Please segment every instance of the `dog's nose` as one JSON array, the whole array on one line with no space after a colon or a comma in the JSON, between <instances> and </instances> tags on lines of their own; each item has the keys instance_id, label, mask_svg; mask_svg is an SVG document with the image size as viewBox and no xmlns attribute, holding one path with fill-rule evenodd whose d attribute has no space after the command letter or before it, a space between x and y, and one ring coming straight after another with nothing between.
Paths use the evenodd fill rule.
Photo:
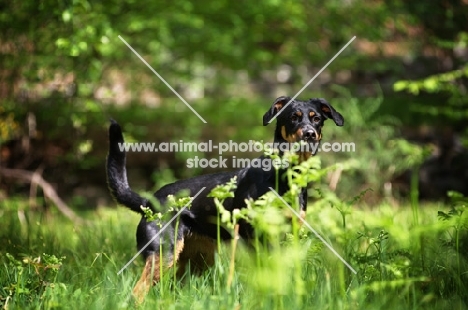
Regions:
<instances>
[{"instance_id":1,"label":"dog's nose","mask_svg":"<svg viewBox=\"0 0 468 310\"><path fill-rule=\"evenodd\" d=\"M304 132L304 139L308 140L311 139L315 139L313 140L317 139L317 135L315 131L313 130L308 130Z\"/></svg>"}]
</instances>

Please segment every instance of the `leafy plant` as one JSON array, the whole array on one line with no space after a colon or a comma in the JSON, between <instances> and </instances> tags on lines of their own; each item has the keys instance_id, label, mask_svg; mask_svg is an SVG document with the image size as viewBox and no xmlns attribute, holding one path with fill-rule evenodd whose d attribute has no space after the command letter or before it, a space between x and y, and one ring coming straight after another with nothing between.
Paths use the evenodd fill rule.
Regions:
<instances>
[{"instance_id":1,"label":"leafy plant","mask_svg":"<svg viewBox=\"0 0 468 310\"><path fill-rule=\"evenodd\" d=\"M340 86L334 86L333 90L341 96L333 100L334 104L340 107L340 112L346 116L345 130L331 126L325 129L328 136L327 141L340 143L351 142L355 144L355 150L351 152L327 153L323 158L325 165L330 167L333 163L352 159L355 163L355 168L344 175L339 174L342 185L337 187L337 193L344 194L341 190L346 188L346 192L361 192L369 188L372 189L373 194L381 197L389 194L385 189L385 184L389 184L394 176L409 168L417 167L427 153L422 148L403 139L397 129L401 124L399 120L394 117L379 113L383 103L383 97L382 92L376 97L362 99L353 97L350 91Z\"/></svg>"},{"instance_id":2,"label":"leafy plant","mask_svg":"<svg viewBox=\"0 0 468 310\"><path fill-rule=\"evenodd\" d=\"M458 253L465 256L468 260L468 251L466 247L468 244L468 212L466 212L468 203L468 198L463 196L459 193L451 191L448 194L452 202L452 206L451 210L447 212L443 211L438 211L438 215L439 219L445 222L448 226L447 231L449 238L446 242L447 245L451 245L456 251ZM457 260L460 260L459 256ZM458 272L461 272L460 268Z\"/></svg>"},{"instance_id":3,"label":"leafy plant","mask_svg":"<svg viewBox=\"0 0 468 310\"><path fill-rule=\"evenodd\" d=\"M65 258L43 253L42 256L34 257L25 257L21 260L8 253L5 253L4 268L7 273L4 277L6 281L2 283L0 298L0 304L6 307L9 299L16 298L20 295L30 300L33 300L41 296L48 287L52 288L60 284L56 282L57 276Z\"/></svg>"}]
</instances>

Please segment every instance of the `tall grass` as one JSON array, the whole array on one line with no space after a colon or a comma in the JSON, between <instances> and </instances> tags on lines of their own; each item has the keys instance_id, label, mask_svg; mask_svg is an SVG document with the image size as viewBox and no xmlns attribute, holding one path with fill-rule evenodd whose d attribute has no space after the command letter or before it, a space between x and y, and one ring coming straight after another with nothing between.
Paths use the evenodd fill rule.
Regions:
<instances>
[{"instance_id":1,"label":"tall grass","mask_svg":"<svg viewBox=\"0 0 468 310\"><path fill-rule=\"evenodd\" d=\"M229 243L222 245L214 266L200 276L186 273L182 279L174 280L171 273L166 273L160 284L156 285L140 307L151 309L396 309L464 309L467 305L468 297L466 257L462 256L453 244L460 245L453 237L462 235L466 218L458 213L450 214L444 221L437 219L437 211L444 210L448 214L449 209L441 205L419 205L418 222L414 222L412 206L394 207L384 203L372 208L356 203L345 213L347 225L343 226L343 214L323 201L310 205L307 220L359 273L354 275L309 231L303 227L294 234L287 234L270 246L253 251L240 242L235 253L233 278L228 281L233 251ZM57 214L46 215L32 211L26 212L26 221L21 221L18 212L24 205L19 202L5 201L2 206L0 234L2 242L0 262L0 304L7 309L69 308L74 309L124 309L136 307L130 293L142 270L143 262L138 259L119 276L117 271L136 253L134 232L140 217L123 208L99 210L84 215L89 223L78 226Z\"/></svg>"}]
</instances>

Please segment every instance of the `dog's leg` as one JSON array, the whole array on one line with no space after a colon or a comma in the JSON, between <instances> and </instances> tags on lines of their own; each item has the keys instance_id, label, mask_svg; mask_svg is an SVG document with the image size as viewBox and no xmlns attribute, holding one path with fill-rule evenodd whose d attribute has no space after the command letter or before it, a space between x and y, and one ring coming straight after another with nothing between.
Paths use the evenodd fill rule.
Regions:
<instances>
[{"instance_id":1,"label":"dog's leg","mask_svg":"<svg viewBox=\"0 0 468 310\"><path fill-rule=\"evenodd\" d=\"M147 257L144 269L142 274L140 278L135 286L133 290L133 294L138 304L142 303L149 290L151 286L152 278L157 282L160 276L160 261L158 252Z\"/></svg>"},{"instance_id":2,"label":"dog's leg","mask_svg":"<svg viewBox=\"0 0 468 310\"><path fill-rule=\"evenodd\" d=\"M302 227L306 219L306 211L304 210L300 210L299 228L300 227Z\"/></svg>"},{"instance_id":3,"label":"dog's leg","mask_svg":"<svg viewBox=\"0 0 468 310\"><path fill-rule=\"evenodd\" d=\"M133 295L136 300L138 304L142 303L145 297L148 293L152 285L156 284L160 281L161 273L161 267L165 270L172 268L176 264L179 259L180 254L184 247L184 239L179 239L181 240L177 240L176 244L172 253L168 253L168 258L166 262L162 263L161 262L159 253L154 253L147 257L143 271L141 276L133 290Z\"/></svg>"},{"instance_id":4,"label":"dog's leg","mask_svg":"<svg viewBox=\"0 0 468 310\"><path fill-rule=\"evenodd\" d=\"M304 210L300 210L300 216L302 219L303 220L307 219L306 218L306 211Z\"/></svg>"}]
</instances>

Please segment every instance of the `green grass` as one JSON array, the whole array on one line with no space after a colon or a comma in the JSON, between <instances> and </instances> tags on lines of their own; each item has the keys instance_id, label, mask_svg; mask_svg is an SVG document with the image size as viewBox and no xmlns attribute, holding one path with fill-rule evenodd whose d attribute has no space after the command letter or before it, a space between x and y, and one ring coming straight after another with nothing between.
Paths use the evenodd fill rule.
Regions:
<instances>
[{"instance_id":1,"label":"green grass","mask_svg":"<svg viewBox=\"0 0 468 310\"><path fill-rule=\"evenodd\" d=\"M354 206L346 217L346 227L343 227L341 214L336 209L319 202L310 206L307 220L359 273L355 276L311 233L303 228L295 239L291 234L281 241L281 245L257 252L247 250L241 244L236 251L234 278L231 285L227 286L231 256L230 243L224 244L214 267L200 276L186 274L183 279L174 280L171 272L166 272L162 282L153 288L140 308L149 309L463 309L467 306L468 286L466 257L458 253L453 246L455 227L464 218L455 216L445 222L437 218L437 210L449 211L448 207L440 205L423 205L419 207L417 224L411 206L395 207L385 203L375 207ZM1 202L1 218L0 235L2 242L0 261L0 306L9 309L124 309L136 307L131 296L132 289L139 277L144 263L138 258L120 275L116 274L135 253L135 229L140 217L124 208L100 210L84 214L90 223L77 226L59 215L25 211L26 220L20 221L21 202L9 201Z\"/></svg>"}]
</instances>

